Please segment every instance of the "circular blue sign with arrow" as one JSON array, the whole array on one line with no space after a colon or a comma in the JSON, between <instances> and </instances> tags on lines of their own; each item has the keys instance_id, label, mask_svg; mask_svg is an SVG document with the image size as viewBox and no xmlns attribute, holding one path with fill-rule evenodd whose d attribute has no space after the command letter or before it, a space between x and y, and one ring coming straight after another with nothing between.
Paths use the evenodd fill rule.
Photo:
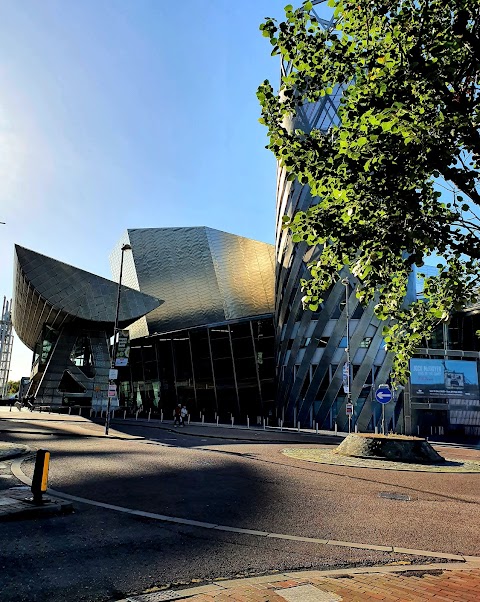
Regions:
<instances>
[{"instance_id":1,"label":"circular blue sign with arrow","mask_svg":"<svg viewBox=\"0 0 480 602\"><path fill-rule=\"evenodd\" d=\"M376 400L380 403L382 404L386 404L392 400L392 393L391 391L387 385L380 385L377 389L375 395Z\"/></svg>"}]
</instances>

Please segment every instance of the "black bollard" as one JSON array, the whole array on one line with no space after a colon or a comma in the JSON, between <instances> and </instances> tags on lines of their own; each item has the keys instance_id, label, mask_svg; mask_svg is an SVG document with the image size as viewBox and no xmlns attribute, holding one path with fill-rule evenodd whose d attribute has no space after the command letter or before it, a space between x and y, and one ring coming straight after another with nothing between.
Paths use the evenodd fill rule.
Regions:
<instances>
[{"instance_id":1,"label":"black bollard","mask_svg":"<svg viewBox=\"0 0 480 602\"><path fill-rule=\"evenodd\" d=\"M37 452L35 465L31 488L33 496L33 503L36 505L43 505L43 493L47 492L48 482L48 476L50 456L50 452L45 450L38 450Z\"/></svg>"}]
</instances>

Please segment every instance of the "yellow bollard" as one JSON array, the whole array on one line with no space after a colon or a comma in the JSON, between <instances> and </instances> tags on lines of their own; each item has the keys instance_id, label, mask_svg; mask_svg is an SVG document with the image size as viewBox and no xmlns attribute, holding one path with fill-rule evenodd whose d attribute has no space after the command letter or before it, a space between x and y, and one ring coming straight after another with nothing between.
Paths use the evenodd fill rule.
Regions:
<instances>
[{"instance_id":1,"label":"yellow bollard","mask_svg":"<svg viewBox=\"0 0 480 602\"><path fill-rule=\"evenodd\" d=\"M47 492L48 484L48 477L50 457L50 452L45 450L38 450L37 452L35 465L31 488L34 504L39 505L43 505L43 493Z\"/></svg>"}]
</instances>

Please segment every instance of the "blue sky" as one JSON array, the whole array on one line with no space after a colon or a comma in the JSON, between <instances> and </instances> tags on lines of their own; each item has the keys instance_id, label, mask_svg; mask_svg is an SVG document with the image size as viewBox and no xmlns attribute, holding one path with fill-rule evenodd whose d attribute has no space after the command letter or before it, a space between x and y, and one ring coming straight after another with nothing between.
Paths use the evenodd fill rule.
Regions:
<instances>
[{"instance_id":1,"label":"blue sky","mask_svg":"<svg viewBox=\"0 0 480 602\"><path fill-rule=\"evenodd\" d=\"M108 254L125 228L206 225L267 242L274 241L275 160L265 148L266 132L258 122L259 110L254 91L263 79L278 80L278 59L271 58L269 44L257 29L264 16L281 16L286 0L185 0L179 4L164 0L21 0L3 0L0 21L0 220L8 223L0 228L0 295L12 295L14 242L109 278ZM31 352L15 339L11 378L29 374Z\"/></svg>"}]
</instances>

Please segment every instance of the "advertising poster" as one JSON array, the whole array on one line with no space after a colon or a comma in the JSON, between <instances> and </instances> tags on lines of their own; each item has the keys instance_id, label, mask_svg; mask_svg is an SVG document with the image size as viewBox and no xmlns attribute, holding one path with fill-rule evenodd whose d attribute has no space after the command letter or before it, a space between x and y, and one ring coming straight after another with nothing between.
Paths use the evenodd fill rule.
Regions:
<instances>
[{"instance_id":1,"label":"advertising poster","mask_svg":"<svg viewBox=\"0 0 480 602\"><path fill-rule=\"evenodd\" d=\"M479 399L479 394L477 362L464 360L420 359L415 358L410 360L411 384L411 396L417 398L447 398L451 400L457 400Z\"/></svg>"},{"instance_id":2,"label":"advertising poster","mask_svg":"<svg viewBox=\"0 0 480 602\"><path fill-rule=\"evenodd\" d=\"M129 337L129 330L120 330L118 333L118 338L116 358L115 365L117 367L128 366L128 361L130 348Z\"/></svg>"}]
</instances>

